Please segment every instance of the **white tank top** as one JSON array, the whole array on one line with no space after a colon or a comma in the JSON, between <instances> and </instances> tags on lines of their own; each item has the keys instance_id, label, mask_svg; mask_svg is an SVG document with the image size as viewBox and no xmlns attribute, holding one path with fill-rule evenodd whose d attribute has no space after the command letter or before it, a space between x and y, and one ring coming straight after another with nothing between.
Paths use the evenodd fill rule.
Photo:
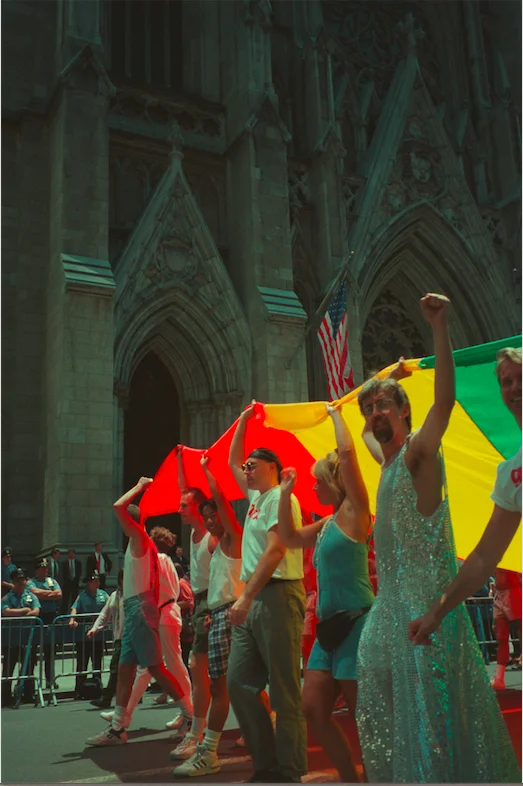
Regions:
<instances>
[{"instance_id":1,"label":"white tank top","mask_svg":"<svg viewBox=\"0 0 523 786\"><path fill-rule=\"evenodd\" d=\"M228 557L222 550L219 542L210 562L210 573L208 597L208 605L211 610L235 601L239 596L245 586L244 582L240 581L241 563L241 559Z\"/></svg>"},{"instance_id":2,"label":"white tank top","mask_svg":"<svg viewBox=\"0 0 523 786\"><path fill-rule=\"evenodd\" d=\"M203 538L196 544L193 539L194 533L191 533L190 554L190 582L194 595L208 590L209 584L210 564L212 555L209 551L209 540L211 536L207 531Z\"/></svg>"},{"instance_id":3,"label":"white tank top","mask_svg":"<svg viewBox=\"0 0 523 786\"><path fill-rule=\"evenodd\" d=\"M152 557L150 543L144 556L139 558L133 557L131 553L130 544L128 544L124 557L123 600L127 599L151 590L152 588L152 577L151 573L152 567Z\"/></svg>"}]
</instances>

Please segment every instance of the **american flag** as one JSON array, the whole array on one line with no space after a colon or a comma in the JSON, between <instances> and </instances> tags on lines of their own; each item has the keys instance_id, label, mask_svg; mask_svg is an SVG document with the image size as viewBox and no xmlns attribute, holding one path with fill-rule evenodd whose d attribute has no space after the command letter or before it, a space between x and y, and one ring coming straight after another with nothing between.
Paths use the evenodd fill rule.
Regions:
<instances>
[{"instance_id":1,"label":"american flag","mask_svg":"<svg viewBox=\"0 0 523 786\"><path fill-rule=\"evenodd\" d=\"M346 302L346 285L344 281L338 289L323 319L318 332L318 336L322 349L329 388L330 400L338 400L355 387L348 346Z\"/></svg>"}]
</instances>

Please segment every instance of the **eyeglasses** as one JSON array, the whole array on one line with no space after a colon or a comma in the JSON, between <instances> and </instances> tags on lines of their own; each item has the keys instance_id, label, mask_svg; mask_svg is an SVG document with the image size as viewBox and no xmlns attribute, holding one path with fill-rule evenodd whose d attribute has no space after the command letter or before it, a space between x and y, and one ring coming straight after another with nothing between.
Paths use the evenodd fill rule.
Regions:
<instances>
[{"instance_id":1,"label":"eyeglasses","mask_svg":"<svg viewBox=\"0 0 523 786\"><path fill-rule=\"evenodd\" d=\"M255 471L258 465L255 463L249 462L245 462L247 463L242 464L242 470L244 473L247 472L251 472Z\"/></svg>"},{"instance_id":2,"label":"eyeglasses","mask_svg":"<svg viewBox=\"0 0 523 786\"><path fill-rule=\"evenodd\" d=\"M365 418L371 417L373 413L375 408L378 412L383 413L391 410L391 406L395 403L393 399L387 398L384 397L376 400L375 402L367 404L362 407L362 412Z\"/></svg>"}]
</instances>

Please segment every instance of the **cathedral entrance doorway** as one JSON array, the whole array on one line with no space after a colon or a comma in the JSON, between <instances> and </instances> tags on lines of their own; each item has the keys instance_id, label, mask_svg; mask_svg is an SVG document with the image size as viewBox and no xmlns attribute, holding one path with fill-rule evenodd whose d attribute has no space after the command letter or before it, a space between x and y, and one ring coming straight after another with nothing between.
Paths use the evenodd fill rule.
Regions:
<instances>
[{"instance_id":1,"label":"cathedral entrance doorway","mask_svg":"<svg viewBox=\"0 0 523 786\"><path fill-rule=\"evenodd\" d=\"M124 421L124 489L131 488L141 476L153 477L168 454L180 441L180 404L178 391L174 381L166 367L154 352L148 352L136 368L131 379L129 402ZM164 526L176 533L179 545L181 542L181 528L178 513L154 518L148 526Z\"/></svg>"}]
</instances>

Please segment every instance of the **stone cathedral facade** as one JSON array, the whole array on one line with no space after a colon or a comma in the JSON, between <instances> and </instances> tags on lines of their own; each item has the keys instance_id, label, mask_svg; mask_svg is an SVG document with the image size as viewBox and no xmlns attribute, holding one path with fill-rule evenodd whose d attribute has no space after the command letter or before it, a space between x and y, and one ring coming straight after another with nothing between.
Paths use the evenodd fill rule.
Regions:
<instances>
[{"instance_id":1,"label":"stone cathedral facade","mask_svg":"<svg viewBox=\"0 0 523 786\"><path fill-rule=\"evenodd\" d=\"M356 380L399 357L429 354L433 347L416 303L427 290L444 292L453 299L453 341L457 348L520 332L521 206L521 3L511 1L293 0L3 0L2 190L3 538L23 560L56 544L83 552L98 538L115 554L121 543L111 509L113 498L142 474L152 474L175 443L208 446L228 427L248 400L290 402L327 396L316 328L306 329L341 266L347 266L350 349Z\"/></svg>"}]
</instances>

